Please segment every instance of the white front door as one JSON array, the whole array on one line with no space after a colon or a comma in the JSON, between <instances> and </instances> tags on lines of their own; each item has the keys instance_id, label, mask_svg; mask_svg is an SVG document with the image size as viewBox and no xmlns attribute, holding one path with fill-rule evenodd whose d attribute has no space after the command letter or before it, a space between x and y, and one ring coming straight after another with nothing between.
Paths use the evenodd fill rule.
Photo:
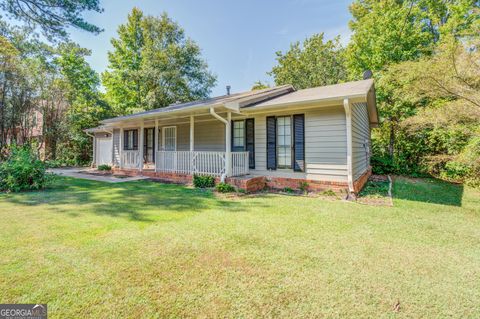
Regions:
<instances>
[{"instance_id":1,"label":"white front door","mask_svg":"<svg viewBox=\"0 0 480 319\"><path fill-rule=\"evenodd\" d=\"M112 139L110 138L96 138L96 164L97 166L105 164L110 165L112 164Z\"/></svg>"}]
</instances>

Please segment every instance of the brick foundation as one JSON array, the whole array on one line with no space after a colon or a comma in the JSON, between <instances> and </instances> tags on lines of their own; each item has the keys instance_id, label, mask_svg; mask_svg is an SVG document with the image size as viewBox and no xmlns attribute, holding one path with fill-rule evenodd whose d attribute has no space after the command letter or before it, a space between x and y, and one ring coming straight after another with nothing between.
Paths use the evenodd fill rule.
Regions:
<instances>
[{"instance_id":1,"label":"brick foundation","mask_svg":"<svg viewBox=\"0 0 480 319\"><path fill-rule=\"evenodd\" d=\"M372 167L370 166L366 172L355 181L354 182L354 191L357 195L360 192L368 180L372 173Z\"/></svg>"},{"instance_id":2,"label":"brick foundation","mask_svg":"<svg viewBox=\"0 0 480 319\"><path fill-rule=\"evenodd\" d=\"M299 190L302 184L306 182L306 190L313 192L321 192L329 190L332 190L336 192L342 192L348 190L348 184L345 182L321 181L304 179L287 178L277 177L272 177L268 176L270 177L266 177L266 185L268 188L282 190L280 189L290 188L294 190Z\"/></svg>"},{"instance_id":3,"label":"brick foundation","mask_svg":"<svg viewBox=\"0 0 480 319\"><path fill-rule=\"evenodd\" d=\"M321 192L331 190L338 192L347 192L349 185L345 182L321 181L294 178L290 178L267 176L245 176L243 177L230 177L226 179L226 183L230 184L249 193L261 191L266 188L280 190L287 188L294 190L300 190L303 183L306 183L306 189L311 192ZM157 180L170 183L187 184L192 184L193 180L193 175L175 173L161 172L156 172L148 170L140 171L132 169L123 169L113 168L114 173L119 175L136 176L142 175ZM370 170L361 177L355 182L359 190L362 188L372 171ZM216 183L220 182L220 178L216 178Z\"/></svg>"}]
</instances>

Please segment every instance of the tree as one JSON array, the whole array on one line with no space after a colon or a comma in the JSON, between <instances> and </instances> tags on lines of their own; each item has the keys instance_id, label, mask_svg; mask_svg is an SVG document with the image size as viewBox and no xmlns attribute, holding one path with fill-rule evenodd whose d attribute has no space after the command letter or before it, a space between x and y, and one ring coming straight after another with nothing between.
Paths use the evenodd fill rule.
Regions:
<instances>
[{"instance_id":1,"label":"tree","mask_svg":"<svg viewBox=\"0 0 480 319\"><path fill-rule=\"evenodd\" d=\"M270 87L268 84L264 83L261 81L256 81L252 87L251 89L252 91L255 90L259 90L266 89Z\"/></svg>"},{"instance_id":2,"label":"tree","mask_svg":"<svg viewBox=\"0 0 480 319\"><path fill-rule=\"evenodd\" d=\"M40 27L44 34L50 39L57 37L64 38L67 36L67 27L73 27L97 34L102 31L100 28L86 21L80 16L82 12L87 11L103 12L103 10L99 5L99 0L0 0L0 8L9 14L13 18L31 25Z\"/></svg>"},{"instance_id":3,"label":"tree","mask_svg":"<svg viewBox=\"0 0 480 319\"><path fill-rule=\"evenodd\" d=\"M273 67L269 74L274 76L276 85L292 84L298 89L339 83L345 80L347 76L344 55L344 50L341 45L339 36L332 40L325 41L323 32L305 40L301 46L299 42L292 43L290 48L286 53L276 52L277 58L277 65Z\"/></svg>"},{"instance_id":4,"label":"tree","mask_svg":"<svg viewBox=\"0 0 480 319\"><path fill-rule=\"evenodd\" d=\"M66 93L68 105L65 121L68 128L67 137L64 142L64 150L68 150L66 155L76 163L85 163L90 159L91 139L82 130L93 127L98 126L100 120L108 117L111 113L109 105L104 101L99 89L100 81L99 76L90 66L85 59L86 56L90 55L90 51L72 43L61 44L58 50L59 56L55 59L55 63L59 66L59 71L66 83Z\"/></svg>"},{"instance_id":5,"label":"tree","mask_svg":"<svg viewBox=\"0 0 480 319\"><path fill-rule=\"evenodd\" d=\"M216 79L208 70L208 66L201 56L201 51L197 44L185 36L184 30L164 13L160 17L146 16L138 9L134 8L128 17L127 23L119 27L118 31L119 39L112 39L113 51L109 53L109 68L102 75L102 82L105 88L108 100L118 115L131 113L135 111L164 107L178 101L184 102L207 97L215 83Z\"/></svg>"}]
</instances>

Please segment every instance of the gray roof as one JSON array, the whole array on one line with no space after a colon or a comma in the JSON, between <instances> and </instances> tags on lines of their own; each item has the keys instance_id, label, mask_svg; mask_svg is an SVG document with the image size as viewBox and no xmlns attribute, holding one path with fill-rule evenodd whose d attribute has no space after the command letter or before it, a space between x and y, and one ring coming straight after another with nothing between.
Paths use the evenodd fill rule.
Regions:
<instances>
[{"instance_id":1,"label":"gray roof","mask_svg":"<svg viewBox=\"0 0 480 319\"><path fill-rule=\"evenodd\" d=\"M278 106L278 105L293 104L326 100L337 100L346 98L363 97L368 94L373 85L373 79L349 82L332 85L299 90L253 105L253 107Z\"/></svg>"},{"instance_id":2,"label":"gray roof","mask_svg":"<svg viewBox=\"0 0 480 319\"><path fill-rule=\"evenodd\" d=\"M373 79L364 80L299 90L296 91L291 85L286 85L269 88L262 90L250 91L189 102L185 103L173 104L166 107L108 119L101 121L105 125L126 120L146 118L160 114L179 112L186 110L192 111L208 107L221 106L236 110L245 109L253 110L259 108L292 105L313 102L342 100L346 98L355 98L359 97L368 99L369 108L375 123L377 119L374 92L374 84ZM99 129L103 129L102 125Z\"/></svg>"},{"instance_id":3,"label":"gray roof","mask_svg":"<svg viewBox=\"0 0 480 319\"><path fill-rule=\"evenodd\" d=\"M247 98L252 98L252 99L264 96L268 96L288 90L288 92L294 91L294 88L290 85L285 85L261 90L250 91L215 97L202 100L198 100L184 103L172 104L166 107L136 113L129 115L112 118L101 121L103 123L108 123L121 121L130 119L141 118L152 115L177 111L179 110L194 109L207 106L223 105L227 103L233 102Z\"/></svg>"}]
</instances>

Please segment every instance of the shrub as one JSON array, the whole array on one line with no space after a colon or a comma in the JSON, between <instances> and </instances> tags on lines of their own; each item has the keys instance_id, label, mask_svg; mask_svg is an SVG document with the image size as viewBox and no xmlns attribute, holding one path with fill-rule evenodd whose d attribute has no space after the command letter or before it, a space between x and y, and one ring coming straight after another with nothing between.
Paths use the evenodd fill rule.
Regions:
<instances>
[{"instance_id":1,"label":"shrub","mask_svg":"<svg viewBox=\"0 0 480 319\"><path fill-rule=\"evenodd\" d=\"M294 190L293 189L289 187L285 187L283 190L283 192L288 193L294 193Z\"/></svg>"},{"instance_id":2,"label":"shrub","mask_svg":"<svg viewBox=\"0 0 480 319\"><path fill-rule=\"evenodd\" d=\"M0 190L5 191L17 192L24 190L34 190L41 189L45 187L49 178L44 163L38 159L38 158L31 148L27 146L22 147L12 146L10 149L9 154L6 160L0 164Z\"/></svg>"},{"instance_id":3,"label":"shrub","mask_svg":"<svg viewBox=\"0 0 480 319\"><path fill-rule=\"evenodd\" d=\"M205 188L214 187L215 185L215 180L213 176L203 175L194 175L193 177L193 181L194 187L199 188Z\"/></svg>"},{"instance_id":4,"label":"shrub","mask_svg":"<svg viewBox=\"0 0 480 319\"><path fill-rule=\"evenodd\" d=\"M300 192L301 190L303 193L307 193L308 191L308 186L309 186L307 182L300 182L299 185Z\"/></svg>"},{"instance_id":5,"label":"shrub","mask_svg":"<svg viewBox=\"0 0 480 319\"><path fill-rule=\"evenodd\" d=\"M221 182L222 183L217 184L216 186L216 190L221 193L227 193L234 192L236 188L229 184Z\"/></svg>"},{"instance_id":6,"label":"shrub","mask_svg":"<svg viewBox=\"0 0 480 319\"><path fill-rule=\"evenodd\" d=\"M103 165L99 165L97 169L97 170L102 171L109 171L111 170L111 166L110 166L106 164L101 164Z\"/></svg>"}]
</instances>

